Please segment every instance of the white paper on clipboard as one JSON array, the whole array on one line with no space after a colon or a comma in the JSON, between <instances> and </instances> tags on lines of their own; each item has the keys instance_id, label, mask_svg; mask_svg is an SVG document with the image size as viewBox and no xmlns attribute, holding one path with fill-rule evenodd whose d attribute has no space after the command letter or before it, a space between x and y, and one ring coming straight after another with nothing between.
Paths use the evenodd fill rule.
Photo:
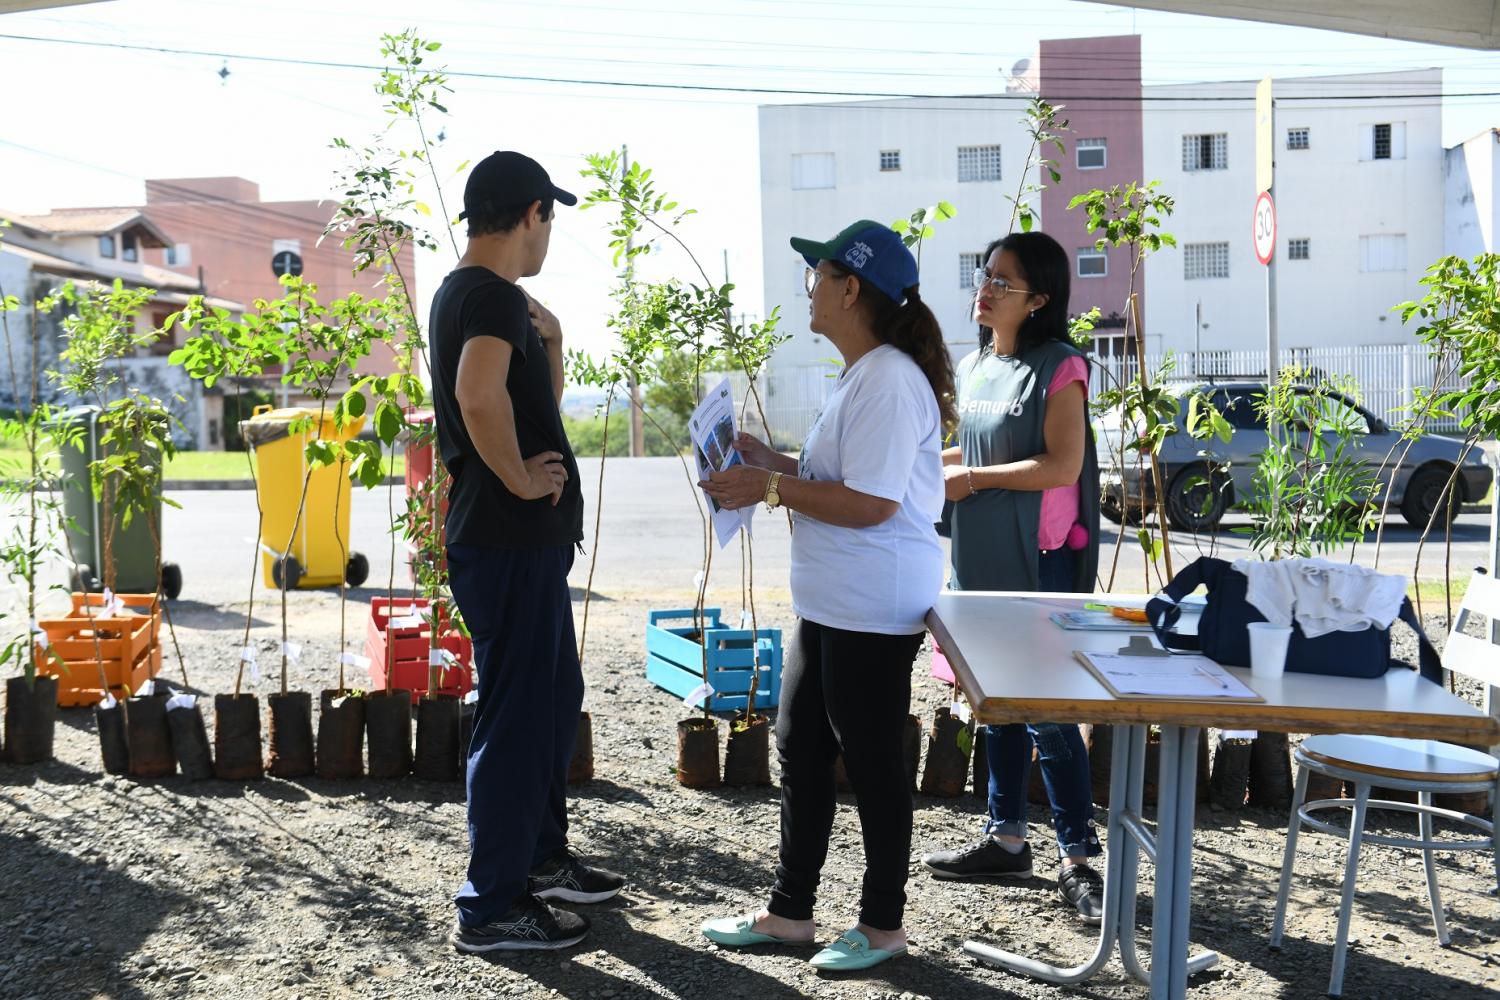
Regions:
<instances>
[{"instance_id":1,"label":"white paper on clipboard","mask_svg":"<svg viewBox=\"0 0 1500 1000\"><path fill-rule=\"evenodd\" d=\"M1075 654L1093 673L1119 696L1171 699L1213 699L1261 701L1262 697L1212 659L1196 654L1180 654L1164 657L1148 657L1089 651Z\"/></svg>"},{"instance_id":2,"label":"white paper on clipboard","mask_svg":"<svg viewBox=\"0 0 1500 1000\"><path fill-rule=\"evenodd\" d=\"M705 395L689 420L689 429L693 447L695 466L700 480L707 480L711 472L719 472L743 462L733 443L737 434L733 393L728 379L724 378ZM716 537L722 549L742 527L749 534L755 511L755 504L738 510L725 509L705 493L711 515Z\"/></svg>"}]
</instances>

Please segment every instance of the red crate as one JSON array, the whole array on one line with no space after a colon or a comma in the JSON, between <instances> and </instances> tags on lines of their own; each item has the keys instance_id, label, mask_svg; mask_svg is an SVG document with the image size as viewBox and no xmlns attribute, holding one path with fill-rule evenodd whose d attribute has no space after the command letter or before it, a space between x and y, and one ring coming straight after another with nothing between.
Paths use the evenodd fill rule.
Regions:
<instances>
[{"instance_id":1,"label":"red crate","mask_svg":"<svg viewBox=\"0 0 1500 1000\"><path fill-rule=\"evenodd\" d=\"M430 638L430 629L426 622L416 627L389 628L390 619L426 612L426 599L399 598L394 601L377 597L372 600L365 652L370 661L369 672L371 690L382 690L386 688L387 649L392 653L391 684L393 689L412 691L414 703L428 690ZM436 692L462 696L472 688L472 644L468 638L447 627L447 616L440 607L440 626L444 629L439 638L439 647L452 653L459 662L439 667L439 685Z\"/></svg>"}]
</instances>

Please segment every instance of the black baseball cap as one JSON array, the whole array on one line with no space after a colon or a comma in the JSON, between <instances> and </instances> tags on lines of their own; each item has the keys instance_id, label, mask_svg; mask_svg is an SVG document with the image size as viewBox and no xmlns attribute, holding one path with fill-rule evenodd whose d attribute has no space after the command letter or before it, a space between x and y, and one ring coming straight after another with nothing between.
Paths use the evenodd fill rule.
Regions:
<instances>
[{"instance_id":1,"label":"black baseball cap","mask_svg":"<svg viewBox=\"0 0 1500 1000\"><path fill-rule=\"evenodd\" d=\"M533 159L515 151L496 151L479 162L470 172L464 191L464 210L457 218L464 219L476 213L490 214L527 205L537 201L553 200L566 206L577 204L577 196L554 185L545 169Z\"/></svg>"}]
</instances>

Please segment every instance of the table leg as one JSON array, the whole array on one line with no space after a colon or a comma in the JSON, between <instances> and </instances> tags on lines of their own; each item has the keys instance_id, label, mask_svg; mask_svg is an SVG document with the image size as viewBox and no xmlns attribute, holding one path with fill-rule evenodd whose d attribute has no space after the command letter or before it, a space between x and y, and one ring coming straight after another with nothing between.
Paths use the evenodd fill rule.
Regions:
<instances>
[{"instance_id":1,"label":"table leg","mask_svg":"<svg viewBox=\"0 0 1500 1000\"><path fill-rule=\"evenodd\" d=\"M1118 850L1124 855L1121 864L1121 893L1118 937L1122 963L1129 975L1145 984L1149 984L1150 976L1143 966L1137 953L1136 928L1137 891L1140 850L1147 850L1155 861L1155 844L1137 837L1120 841L1118 847L1112 838L1108 846L1111 852ZM1130 726L1131 761L1126 776L1125 807L1127 813L1139 821L1143 803L1145 755L1149 726Z\"/></svg>"},{"instance_id":2,"label":"table leg","mask_svg":"<svg viewBox=\"0 0 1500 1000\"><path fill-rule=\"evenodd\" d=\"M1191 860L1193 823L1196 795L1196 747L1202 731L1195 727L1163 726L1159 786L1156 884L1153 915L1151 989L1153 1000L1178 1000L1185 996L1187 975L1212 966L1219 957L1213 953L1198 954L1190 963L1187 957L1191 907Z\"/></svg>"},{"instance_id":3,"label":"table leg","mask_svg":"<svg viewBox=\"0 0 1500 1000\"><path fill-rule=\"evenodd\" d=\"M1138 786L1144 763L1146 728L1139 726L1116 726L1113 730L1109 810L1106 831L1107 850L1103 907L1099 938L1094 952L1085 963L1072 967L1061 967L974 941L964 942L963 952L983 962L1055 983L1072 984L1088 980L1107 963L1124 926L1121 921L1121 906L1127 901L1133 918L1135 895L1135 859L1137 847L1122 821L1128 809L1127 792L1129 775L1136 774ZM1139 808L1139 790L1137 786L1135 801L1135 815ZM1128 878L1124 869L1127 862L1130 866Z\"/></svg>"}]
</instances>

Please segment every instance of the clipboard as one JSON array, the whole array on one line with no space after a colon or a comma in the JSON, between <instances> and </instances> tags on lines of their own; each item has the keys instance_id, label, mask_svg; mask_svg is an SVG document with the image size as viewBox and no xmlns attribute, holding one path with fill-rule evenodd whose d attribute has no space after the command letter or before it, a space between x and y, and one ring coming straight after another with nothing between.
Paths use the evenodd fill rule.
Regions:
<instances>
[{"instance_id":1,"label":"clipboard","mask_svg":"<svg viewBox=\"0 0 1500 1000\"><path fill-rule=\"evenodd\" d=\"M1073 656L1117 699L1204 703L1264 703L1266 699L1212 660L1197 655L1177 655L1155 658L1127 656L1116 653L1075 651ZM1223 693L1207 693L1201 690L1213 684L1221 685ZM1138 679L1138 684L1125 683L1126 676Z\"/></svg>"}]
</instances>

